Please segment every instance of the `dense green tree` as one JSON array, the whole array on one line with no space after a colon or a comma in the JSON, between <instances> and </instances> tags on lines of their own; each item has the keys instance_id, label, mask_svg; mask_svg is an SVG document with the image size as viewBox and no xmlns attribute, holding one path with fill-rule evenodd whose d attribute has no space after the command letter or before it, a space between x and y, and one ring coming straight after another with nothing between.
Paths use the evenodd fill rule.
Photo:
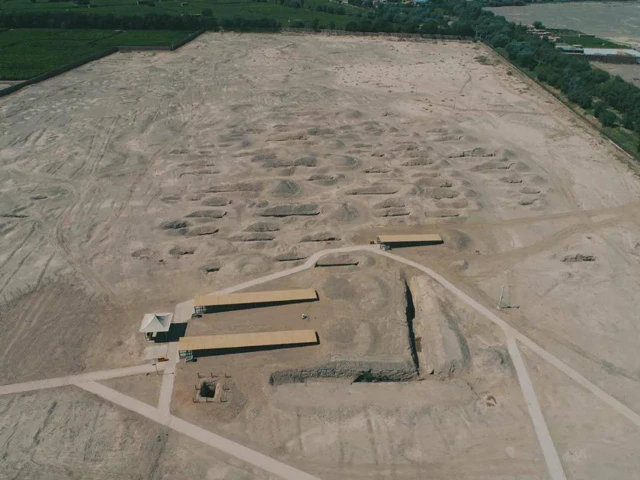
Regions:
<instances>
[{"instance_id":1,"label":"dense green tree","mask_svg":"<svg viewBox=\"0 0 640 480\"><path fill-rule=\"evenodd\" d=\"M615 125L617 121L617 117L615 113L608 109L603 109L597 117L600 121L603 127L610 127Z\"/></svg>"},{"instance_id":2,"label":"dense green tree","mask_svg":"<svg viewBox=\"0 0 640 480\"><path fill-rule=\"evenodd\" d=\"M587 91L580 88L577 88L569 92L568 97L569 100L577 104L584 109L588 109L592 107L592 95Z\"/></svg>"}]
</instances>

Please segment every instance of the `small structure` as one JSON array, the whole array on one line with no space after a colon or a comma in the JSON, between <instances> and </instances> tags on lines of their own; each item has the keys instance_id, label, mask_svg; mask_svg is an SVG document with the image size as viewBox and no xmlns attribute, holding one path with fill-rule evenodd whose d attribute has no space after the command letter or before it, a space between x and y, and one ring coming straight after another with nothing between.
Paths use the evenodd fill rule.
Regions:
<instances>
[{"instance_id":1,"label":"small structure","mask_svg":"<svg viewBox=\"0 0 640 480\"><path fill-rule=\"evenodd\" d=\"M212 353L232 353L258 349L279 348L293 346L313 345L319 343L317 332L313 330L292 330L288 331L264 332L241 334L234 334L184 337L179 339L178 348L180 357L186 357L191 356L196 352L208 351Z\"/></svg>"},{"instance_id":2,"label":"small structure","mask_svg":"<svg viewBox=\"0 0 640 480\"><path fill-rule=\"evenodd\" d=\"M562 44L556 44L555 48L569 54L582 55L592 61L598 61L610 63L620 63L633 64L640 63L640 52L630 48L587 48L581 45L572 45Z\"/></svg>"},{"instance_id":3,"label":"small structure","mask_svg":"<svg viewBox=\"0 0 640 480\"><path fill-rule=\"evenodd\" d=\"M555 48L562 51L566 53L570 53L583 54L585 49L582 45L574 45L560 44L556 44Z\"/></svg>"},{"instance_id":4,"label":"small structure","mask_svg":"<svg viewBox=\"0 0 640 480\"><path fill-rule=\"evenodd\" d=\"M315 265L317 267L325 267L348 266L356 266L360 263L358 259L350 256L342 255L332 255L317 261Z\"/></svg>"},{"instance_id":5,"label":"small structure","mask_svg":"<svg viewBox=\"0 0 640 480\"><path fill-rule=\"evenodd\" d=\"M629 48L584 48L584 55L590 60L611 63L621 63L634 64L639 63L640 57L640 52Z\"/></svg>"},{"instance_id":6,"label":"small structure","mask_svg":"<svg viewBox=\"0 0 640 480\"><path fill-rule=\"evenodd\" d=\"M293 303L318 300L318 296L316 290L312 289L297 289L293 290L250 292L198 296L194 300L194 313L201 314L214 311L222 311L237 308L251 308L276 304Z\"/></svg>"},{"instance_id":7,"label":"small structure","mask_svg":"<svg viewBox=\"0 0 640 480\"><path fill-rule=\"evenodd\" d=\"M395 247L412 246L441 244L443 241L440 235L436 234L408 234L406 235L379 235L376 239L376 244L390 248Z\"/></svg>"},{"instance_id":8,"label":"small structure","mask_svg":"<svg viewBox=\"0 0 640 480\"><path fill-rule=\"evenodd\" d=\"M154 340L158 333L164 333L168 332L171 326L173 318L173 313L148 313L144 315L139 331L145 335L148 340Z\"/></svg>"},{"instance_id":9,"label":"small structure","mask_svg":"<svg viewBox=\"0 0 640 480\"><path fill-rule=\"evenodd\" d=\"M215 398L216 388L216 382L213 380L204 380L200 383L200 387L198 390L200 396L204 398Z\"/></svg>"}]
</instances>

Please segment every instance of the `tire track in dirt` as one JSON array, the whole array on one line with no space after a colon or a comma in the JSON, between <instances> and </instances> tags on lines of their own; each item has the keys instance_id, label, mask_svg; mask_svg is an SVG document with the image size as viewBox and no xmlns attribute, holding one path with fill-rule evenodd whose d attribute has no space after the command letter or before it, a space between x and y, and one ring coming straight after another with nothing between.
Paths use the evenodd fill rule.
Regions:
<instances>
[{"instance_id":1,"label":"tire track in dirt","mask_svg":"<svg viewBox=\"0 0 640 480\"><path fill-rule=\"evenodd\" d=\"M92 163L89 174L91 175L90 181L95 181L95 175L105 154L107 148L112 138L115 127L120 118L117 114L113 119L111 123L108 128L106 136L97 154L95 159Z\"/></svg>"},{"instance_id":2,"label":"tire track in dirt","mask_svg":"<svg viewBox=\"0 0 640 480\"><path fill-rule=\"evenodd\" d=\"M454 102L452 110L455 111L457 110L457 102L459 98L468 85L472 82L472 78L471 74L467 71L465 71L465 72L467 76L463 84L457 93L454 99Z\"/></svg>"},{"instance_id":3,"label":"tire track in dirt","mask_svg":"<svg viewBox=\"0 0 640 480\"><path fill-rule=\"evenodd\" d=\"M33 290L37 290L40 288L42 281L49 266L56 253L57 252L53 252L49 257L40 273L35 286Z\"/></svg>"},{"instance_id":4,"label":"tire track in dirt","mask_svg":"<svg viewBox=\"0 0 640 480\"><path fill-rule=\"evenodd\" d=\"M146 176L148 171L156 162L161 155L162 151L160 148L151 157L146 163L143 169L134 179L129 188L125 197L115 212L110 216L108 221L103 223L93 234L89 242L96 238L99 244L106 240L114 223L118 220L126 208L129 207L135 192L139 185Z\"/></svg>"},{"instance_id":5,"label":"tire track in dirt","mask_svg":"<svg viewBox=\"0 0 640 480\"><path fill-rule=\"evenodd\" d=\"M557 220L563 220L577 217L581 218L590 217L608 214L625 214L632 215L640 211L640 203L630 203L613 207L607 207L599 209L587 210L574 210L561 213L550 214L535 216L520 217L511 219L501 220L477 221L473 221L462 224L460 227L466 229L473 229L489 227L504 227L524 225L535 223Z\"/></svg>"},{"instance_id":6,"label":"tire track in dirt","mask_svg":"<svg viewBox=\"0 0 640 480\"><path fill-rule=\"evenodd\" d=\"M25 244L28 241L35 231L37 224L36 222L32 222L31 229L20 244L14 249L11 252L0 265L0 272L4 268L13 257Z\"/></svg>"},{"instance_id":7,"label":"tire track in dirt","mask_svg":"<svg viewBox=\"0 0 640 480\"><path fill-rule=\"evenodd\" d=\"M5 289L9 283L22 268L27 260L31 255L32 253L40 248L44 241L44 237L41 237L40 241L20 260L16 268L6 279L2 286L0 288L0 293L4 292Z\"/></svg>"},{"instance_id":8,"label":"tire track in dirt","mask_svg":"<svg viewBox=\"0 0 640 480\"><path fill-rule=\"evenodd\" d=\"M7 357L11 352L13 345L17 342L23 340L23 334L30 331L34 327L36 318L38 318L38 310L42 310L42 305L48 305L51 298L51 293L46 295L42 295L34 302L28 304L25 309L21 310L15 319L14 325L16 326L16 330L11 330L11 340L2 351L1 356L3 362L5 362Z\"/></svg>"},{"instance_id":9,"label":"tire track in dirt","mask_svg":"<svg viewBox=\"0 0 640 480\"><path fill-rule=\"evenodd\" d=\"M559 243L579 233L588 232L592 233L613 226L626 219L632 214L628 212L599 222L594 222L588 217L577 224L559 230L549 237L533 244L503 252L496 253L495 255L486 255L482 257L473 257L478 265L484 265L490 263L492 268L505 269L515 261L519 261L523 258L541 253L552 248Z\"/></svg>"},{"instance_id":10,"label":"tire track in dirt","mask_svg":"<svg viewBox=\"0 0 640 480\"><path fill-rule=\"evenodd\" d=\"M58 246L62 251L66 260L70 265L86 282L96 293L105 293L109 298L113 298L113 293L90 268L85 262L76 259L71 247L65 236L64 230L68 220L75 208L81 202L78 200L68 207L60 217L55 227L55 233L54 238Z\"/></svg>"},{"instance_id":11,"label":"tire track in dirt","mask_svg":"<svg viewBox=\"0 0 640 480\"><path fill-rule=\"evenodd\" d=\"M109 298L113 298L113 292L93 270L86 259L78 259L74 253L65 235L64 231L72 214L79 205L85 205L89 204L90 197L94 197L96 181L95 175L104 156L107 148L110 142L117 123L120 118L119 116L114 116L111 121L104 138L96 153L97 136L94 137L90 147L88 164L89 164L88 170L89 177L75 197L75 201L66 210L61 216L55 228L55 238L58 245L64 253L66 259L76 271L88 284L95 292L106 294Z\"/></svg>"}]
</instances>

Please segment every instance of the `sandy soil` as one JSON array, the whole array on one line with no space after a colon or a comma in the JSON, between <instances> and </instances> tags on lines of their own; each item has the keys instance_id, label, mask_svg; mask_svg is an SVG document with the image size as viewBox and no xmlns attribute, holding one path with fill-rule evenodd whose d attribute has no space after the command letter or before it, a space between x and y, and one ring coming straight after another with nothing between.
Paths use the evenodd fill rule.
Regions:
<instances>
[{"instance_id":1,"label":"sandy soil","mask_svg":"<svg viewBox=\"0 0 640 480\"><path fill-rule=\"evenodd\" d=\"M403 249L400 253L435 269L488 306L495 306L503 284L507 303L520 308L503 310L504 319L632 408L640 410L637 316L640 286L639 181L624 156L561 105L494 57L493 66L475 59L493 54L476 44L263 35L206 34L174 53L119 53L0 100L0 320L0 382L5 383L140 363L145 343L136 331L145 311L172 311L176 302L285 268L328 246L368 243L380 232L438 231L446 242L441 246ZM322 365L338 352L386 359L408 348L394 324L403 312L402 278L416 274L364 256L359 266L322 268L275 283L279 286L315 286L322 294L318 303L252 311L239 321L231 314L191 324L187 334L300 327L305 312L323 340L319 347L212 358L194 365L179 364L172 407L181 415L327 478L416 477L427 468L433 478L545 478L546 472L517 383L502 353L501 339L489 324L447 298L443 309L452 316L469 348L469 366L448 380L431 379L388 385L335 380L268 386L273 370ZM229 402L199 404L191 402L198 370L230 371ZM143 399L153 397L155 387L119 380L111 386ZM574 262L576 254L595 255L594 262ZM20 415L21 402L15 402L9 421ZM607 422L611 412L593 420ZM587 466L568 469L589 473Z\"/></svg>"},{"instance_id":2,"label":"sandy soil","mask_svg":"<svg viewBox=\"0 0 640 480\"><path fill-rule=\"evenodd\" d=\"M123 409L111 405L94 396L73 387L0 398L0 454L5 459L0 474L1 479L57 480L63 478L86 478L165 479L191 477L210 480L227 479L241 480L271 478L259 470L237 465L211 449Z\"/></svg>"},{"instance_id":3,"label":"sandy soil","mask_svg":"<svg viewBox=\"0 0 640 480\"><path fill-rule=\"evenodd\" d=\"M619 479L638 478L639 462L637 447L640 441L640 433L636 427L628 424L624 419L602 405L595 397L563 377L562 373L540 360L536 354L529 351L524 347L524 353L528 368L557 449L560 455L568 478L583 479L598 478Z\"/></svg>"},{"instance_id":4,"label":"sandy soil","mask_svg":"<svg viewBox=\"0 0 640 480\"><path fill-rule=\"evenodd\" d=\"M613 75L619 75L626 81L632 83L640 88L640 65L636 64L626 65L628 64L615 64L600 62L592 62L593 66L606 71Z\"/></svg>"},{"instance_id":5,"label":"sandy soil","mask_svg":"<svg viewBox=\"0 0 640 480\"><path fill-rule=\"evenodd\" d=\"M100 383L150 405L157 405L162 377L162 372L139 375L135 375L104 380Z\"/></svg>"}]
</instances>

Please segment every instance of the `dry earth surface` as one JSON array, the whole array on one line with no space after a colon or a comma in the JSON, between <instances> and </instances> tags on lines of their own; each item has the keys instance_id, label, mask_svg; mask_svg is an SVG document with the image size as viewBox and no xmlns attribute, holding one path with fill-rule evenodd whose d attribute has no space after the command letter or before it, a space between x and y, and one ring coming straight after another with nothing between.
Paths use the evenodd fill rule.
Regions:
<instances>
[{"instance_id":1,"label":"dry earth surface","mask_svg":"<svg viewBox=\"0 0 640 480\"><path fill-rule=\"evenodd\" d=\"M611 75L619 75L626 81L632 83L636 86L640 87L640 65L636 64L616 64L600 62L590 62L597 68L608 71Z\"/></svg>"},{"instance_id":2,"label":"dry earth surface","mask_svg":"<svg viewBox=\"0 0 640 480\"><path fill-rule=\"evenodd\" d=\"M505 289L502 318L635 411L640 411L638 312L640 308L640 182L624 156L553 99L478 44L309 36L206 34L174 53L119 53L0 99L0 373L3 384L139 364L145 343L136 331L144 312L173 311L176 302L293 266L314 252L333 246L368 243L378 232L441 232L444 245L397 250L400 254L436 270L486 306L495 307L503 284ZM320 346L214 357L177 366L173 413L323 478L546 478L547 472L501 332L493 324L411 269L372 255L358 254L356 266L318 268L265 285L269 288L314 287L320 292L320 302L212 315L190 323L187 335L313 327L320 333ZM253 478L261 472L73 387L1 398L0 449L4 466L0 478L172 478L187 471L197 478ZM523 353L568 479L631 478L637 473L638 430L532 353ZM423 369L402 383L370 383L362 372L323 376L319 370L346 371L356 363L410 365L416 357ZM151 405L158 400L159 380L151 374L102 382ZM192 403L198 375L222 375L224 402ZM417 353L412 355L408 331L407 285L420 285L414 294ZM602 425L614 446L599 448ZM294 382L302 369L310 379Z\"/></svg>"}]
</instances>

